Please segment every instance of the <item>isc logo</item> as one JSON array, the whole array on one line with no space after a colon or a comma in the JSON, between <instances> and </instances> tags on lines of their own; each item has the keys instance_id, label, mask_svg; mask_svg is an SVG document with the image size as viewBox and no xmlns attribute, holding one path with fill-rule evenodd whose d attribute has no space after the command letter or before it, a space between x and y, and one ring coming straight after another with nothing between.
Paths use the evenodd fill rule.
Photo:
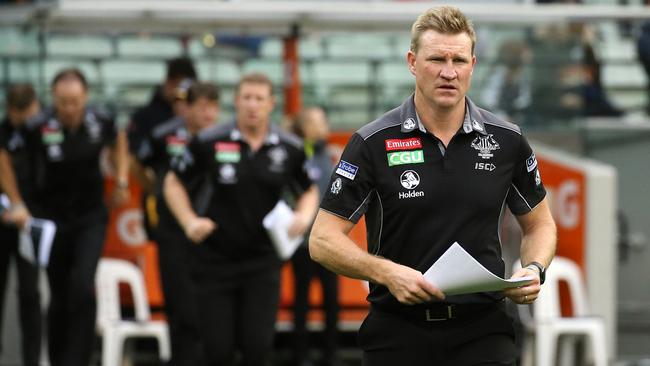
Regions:
<instances>
[{"instance_id":1,"label":"isc logo","mask_svg":"<svg viewBox=\"0 0 650 366\"><path fill-rule=\"evenodd\" d=\"M475 163L475 170L481 170L492 171L496 169L496 166L492 163Z\"/></svg>"}]
</instances>

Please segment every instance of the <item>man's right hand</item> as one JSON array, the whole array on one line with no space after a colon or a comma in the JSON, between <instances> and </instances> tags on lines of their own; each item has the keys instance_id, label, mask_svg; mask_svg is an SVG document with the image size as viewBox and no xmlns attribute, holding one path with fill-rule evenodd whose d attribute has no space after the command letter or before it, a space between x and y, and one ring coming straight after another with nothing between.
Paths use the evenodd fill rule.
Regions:
<instances>
[{"instance_id":1,"label":"man's right hand","mask_svg":"<svg viewBox=\"0 0 650 366\"><path fill-rule=\"evenodd\" d=\"M199 243L206 239L217 227L216 223L211 220L211 219L203 217L195 217L186 224L184 228L185 235L194 243Z\"/></svg>"},{"instance_id":2,"label":"man's right hand","mask_svg":"<svg viewBox=\"0 0 650 366\"><path fill-rule=\"evenodd\" d=\"M401 303L408 305L412 305L419 304L430 301L434 296L442 301L445 297L444 293L433 285L425 280L422 273L412 268L392 262L391 262L384 284L395 298Z\"/></svg>"},{"instance_id":3,"label":"man's right hand","mask_svg":"<svg viewBox=\"0 0 650 366\"><path fill-rule=\"evenodd\" d=\"M11 208L2 216L3 221L14 225L20 229L23 229L32 216L28 209L23 205L19 205Z\"/></svg>"}]
</instances>

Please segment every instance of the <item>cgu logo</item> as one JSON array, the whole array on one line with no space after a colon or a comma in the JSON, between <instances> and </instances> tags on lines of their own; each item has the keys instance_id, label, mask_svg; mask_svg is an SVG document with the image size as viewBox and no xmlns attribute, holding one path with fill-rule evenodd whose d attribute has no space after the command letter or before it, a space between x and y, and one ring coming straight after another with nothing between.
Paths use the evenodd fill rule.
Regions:
<instances>
[{"instance_id":1,"label":"cgu logo","mask_svg":"<svg viewBox=\"0 0 650 366\"><path fill-rule=\"evenodd\" d=\"M475 163L475 170L479 170L494 171L496 168L496 166L492 163Z\"/></svg>"},{"instance_id":2,"label":"cgu logo","mask_svg":"<svg viewBox=\"0 0 650 366\"><path fill-rule=\"evenodd\" d=\"M387 154L388 162L388 166L394 166L398 165L409 164L424 163L424 159L423 150L416 150L412 151L395 152Z\"/></svg>"}]
</instances>

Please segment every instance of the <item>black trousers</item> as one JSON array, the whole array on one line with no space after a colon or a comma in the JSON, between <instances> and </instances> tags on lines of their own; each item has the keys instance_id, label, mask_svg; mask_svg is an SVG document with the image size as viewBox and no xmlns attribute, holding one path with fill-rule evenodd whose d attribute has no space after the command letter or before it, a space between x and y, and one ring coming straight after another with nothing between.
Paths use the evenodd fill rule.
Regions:
<instances>
[{"instance_id":1,"label":"black trousers","mask_svg":"<svg viewBox=\"0 0 650 366\"><path fill-rule=\"evenodd\" d=\"M308 248L304 246L300 246L292 258L292 263L295 281L295 293L293 313L294 333L294 361L299 364L307 359L309 348L309 335L306 327L306 323L309 307L308 298L310 285L313 278L319 278L323 291L323 307L325 314L325 327L323 341L321 345L325 365L335 357L338 343L338 328L337 330L339 308L338 299L338 279L337 275L310 259Z\"/></svg>"},{"instance_id":2,"label":"black trousers","mask_svg":"<svg viewBox=\"0 0 650 366\"><path fill-rule=\"evenodd\" d=\"M40 305L40 297L38 288L39 270L37 265L28 262L18 254L18 231L16 227L0 224L0 329L2 329L2 317L4 313L4 299L6 291L7 278L10 261L13 257L17 268L19 316L21 331L22 358L24 366L37 366L39 363L41 347L41 329L42 317Z\"/></svg>"},{"instance_id":3,"label":"black trousers","mask_svg":"<svg viewBox=\"0 0 650 366\"><path fill-rule=\"evenodd\" d=\"M241 353L241 364L247 366L258 366L269 365L275 330L276 316L279 304L279 287L280 271L278 267L274 266L269 268L240 276L230 277L227 282L206 278L197 278L197 296L199 307L199 314L201 321L201 332L207 361L207 365L214 366L233 365L237 351Z\"/></svg>"},{"instance_id":4,"label":"black trousers","mask_svg":"<svg viewBox=\"0 0 650 366\"><path fill-rule=\"evenodd\" d=\"M165 311L169 327L172 353L171 366L194 366L204 364L203 349L200 336L199 327L198 307L195 297L194 284L190 275L189 250L192 243L188 241L181 230L171 218L163 216L156 231L155 239L158 245L159 262L162 285L165 302Z\"/></svg>"},{"instance_id":5,"label":"black trousers","mask_svg":"<svg viewBox=\"0 0 650 366\"><path fill-rule=\"evenodd\" d=\"M463 366L486 365L515 365L517 353L515 344L512 320L506 313L503 303L481 311L462 314L456 319L428 322L423 317L418 319L395 312L382 311L373 306L359 330L358 340L363 352L362 366L402 365Z\"/></svg>"},{"instance_id":6,"label":"black trousers","mask_svg":"<svg viewBox=\"0 0 650 366\"><path fill-rule=\"evenodd\" d=\"M91 212L68 224L59 225L53 246L47 271L51 290L51 299L48 315L48 343L51 366L89 366L95 335L96 302L94 281L97 265L103 249L107 219L106 209L102 207Z\"/></svg>"}]
</instances>

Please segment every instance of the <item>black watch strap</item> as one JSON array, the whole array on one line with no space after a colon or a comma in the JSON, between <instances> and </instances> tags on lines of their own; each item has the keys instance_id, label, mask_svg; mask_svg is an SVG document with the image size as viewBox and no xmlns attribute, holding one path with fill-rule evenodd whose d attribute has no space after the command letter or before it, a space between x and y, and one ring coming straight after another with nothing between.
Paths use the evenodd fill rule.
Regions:
<instances>
[{"instance_id":1,"label":"black watch strap","mask_svg":"<svg viewBox=\"0 0 650 366\"><path fill-rule=\"evenodd\" d=\"M545 280L546 270L544 266L541 263L533 261L533 262L528 263L525 267L533 266L537 267L539 271L540 283L543 284L544 284Z\"/></svg>"}]
</instances>

